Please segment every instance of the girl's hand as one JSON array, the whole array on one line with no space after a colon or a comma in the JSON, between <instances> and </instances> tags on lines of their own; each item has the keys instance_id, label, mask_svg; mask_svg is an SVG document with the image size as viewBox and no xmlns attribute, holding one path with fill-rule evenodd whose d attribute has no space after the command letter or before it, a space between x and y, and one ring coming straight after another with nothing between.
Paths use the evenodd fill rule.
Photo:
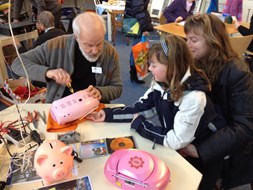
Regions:
<instances>
[{"instance_id":1,"label":"girl's hand","mask_svg":"<svg viewBox=\"0 0 253 190\"><path fill-rule=\"evenodd\" d=\"M86 116L86 118L92 120L92 121L101 122L105 120L105 118L106 114L105 114L104 110L100 110L99 112L93 112Z\"/></svg>"},{"instance_id":2,"label":"girl's hand","mask_svg":"<svg viewBox=\"0 0 253 190\"><path fill-rule=\"evenodd\" d=\"M140 115L138 113L134 113L136 114L133 114L133 118L131 122L131 123L135 121L134 120Z\"/></svg>"}]
</instances>

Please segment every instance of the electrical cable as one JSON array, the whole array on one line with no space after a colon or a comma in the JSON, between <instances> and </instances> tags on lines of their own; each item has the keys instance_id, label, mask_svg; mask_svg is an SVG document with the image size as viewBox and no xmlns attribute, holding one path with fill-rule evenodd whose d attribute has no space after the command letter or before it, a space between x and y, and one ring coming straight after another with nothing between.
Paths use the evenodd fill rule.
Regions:
<instances>
[{"instance_id":1,"label":"electrical cable","mask_svg":"<svg viewBox=\"0 0 253 190\"><path fill-rule=\"evenodd\" d=\"M30 135L32 139L33 140L40 145L43 141L42 141L40 136L38 132L36 131L38 130L32 130L28 124L27 126L30 131ZM16 103L16 107L18 111L20 118L21 121L23 126L24 126L23 119L22 118L17 104Z\"/></svg>"},{"instance_id":2,"label":"electrical cable","mask_svg":"<svg viewBox=\"0 0 253 190\"><path fill-rule=\"evenodd\" d=\"M26 104L29 100L31 95L30 80L27 72L22 59L19 53L15 39L12 28L11 23L11 6L9 6L8 9L8 23L12 39L13 40L13 44L17 54L17 58L18 57L20 61L25 74L27 80L28 90L28 97L24 103L22 104ZM9 0L10 5L11 4L11 0Z\"/></svg>"},{"instance_id":3,"label":"electrical cable","mask_svg":"<svg viewBox=\"0 0 253 190\"><path fill-rule=\"evenodd\" d=\"M29 127L31 138L36 142L32 142L28 143L24 142L24 146L25 151L13 154L10 151L6 141L5 140L1 134L0 133L0 137L3 141L6 147L6 149L10 157L12 158L11 163L9 167L9 171L10 171L7 175L9 176L18 171L25 172L28 168L33 166L33 162L34 154L38 147L43 141L41 139L39 134L37 130L33 130L27 125L28 129ZM26 70L25 66L21 57L19 53L14 34L12 29L11 22L11 6L9 6L8 9L8 23L13 43L13 45L16 51L18 59L20 60L23 69L27 80L28 92L28 98L21 104L25 105L29 100L31 96L31 88L29 76ZM17 111L19 115L21 124L21 127L19 127L20 133L22 137L23 141L24 141L24 138L22 133L26 133L25 124L21 116L21 114L17 104L15 104L16 106ZM28 37L26 34L27 40L27 45L28 43ZM24 132L20 129L24 128ZM11 3L11 0L9 0L9 3ZM27 32L25 29L25 33L27 34ZM1 159L2 155L0 155Z\"/></svg>"}]
</instances>

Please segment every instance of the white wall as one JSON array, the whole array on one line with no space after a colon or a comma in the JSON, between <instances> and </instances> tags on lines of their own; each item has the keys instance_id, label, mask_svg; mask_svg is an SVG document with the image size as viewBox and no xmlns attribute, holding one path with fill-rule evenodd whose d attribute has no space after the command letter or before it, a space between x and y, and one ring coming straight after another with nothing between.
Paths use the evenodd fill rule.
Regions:
<instances>
[{"instance_id":1,"label":"white wall","mask_svg":"<svg viewBox=\"0 0 253 190\"><path fill-rule=\"evenodd\" d=\"M243 0L243 11L242 20L245 22L250 22L250 19L253 13L253 0Z\"/></svg>"}]
</instances>

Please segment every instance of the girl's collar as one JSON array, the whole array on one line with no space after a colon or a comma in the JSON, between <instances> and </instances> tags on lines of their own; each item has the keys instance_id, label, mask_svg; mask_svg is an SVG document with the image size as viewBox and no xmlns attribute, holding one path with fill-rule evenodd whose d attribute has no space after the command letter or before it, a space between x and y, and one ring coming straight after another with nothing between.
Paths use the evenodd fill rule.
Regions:
<instances>
[{"instance_id":1,"label":"girl's collar","mask_svg":"<svg viewBox=\"0 0 253 190\"><path fill-rule=\"evenodd\" d=\"M45 33L50 30L56 28L54 27L50 27L46 29L45 32Z\"/></svg>"}]
</instances>

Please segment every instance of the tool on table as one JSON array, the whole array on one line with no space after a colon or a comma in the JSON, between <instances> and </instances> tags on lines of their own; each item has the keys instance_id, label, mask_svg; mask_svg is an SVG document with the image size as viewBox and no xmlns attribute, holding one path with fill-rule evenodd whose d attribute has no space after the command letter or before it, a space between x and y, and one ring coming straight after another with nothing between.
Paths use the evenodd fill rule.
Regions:
<instances>
[{"instance_id":1,"label":"tool on table","mask_svg":"<svg viewBox=\"0 0 253 190\"><path fill-rule=\"evenodd\" d=\"M42 113L38 112L40 118L43 120L44 124L47 124L46 118L46 114L44 110Z\"/></svg>"},{"instance_id":2,"label":"tool on table","mask_svg":"<svg viewBox=\"0 0 253 190\"><path fill-rule=\"evenodd\" d=\"M28 111L28 113L26 117L26 118L29 122L33 123L34 128L37 128L37 123L39 115L37 111L32 112ZM34 116L33 114L34 112Z\"/></svg>"},{"instance_id":3,"label":"tool on table","mask_svg":"<svg viewBox=\"0 0 253 190\"><path fill-rule=\"evenodd\" d=\"M72 88L71 83L68 83L67 86L72 94L73 92L74 94L74 89Z\"/></svg>"},{"instance_id":4,"label":"tool on table","mask_svg":"<svg viewBox=\"0 0 253 190\"><path fill-rule=\"evenodd\" d=\"M37 123L39 115L39 113L38 112L34 110L33 112L29 112L28 110L28 114L26 118L28 121L33 123L35 130L33 130L28 126L30 125L27 125L30 131L31 138L40 145L43 141L42 141L40 136L36 129L37 129ZM34 111L34 116L33 114Z\"/></svg>"}]
</instances>

